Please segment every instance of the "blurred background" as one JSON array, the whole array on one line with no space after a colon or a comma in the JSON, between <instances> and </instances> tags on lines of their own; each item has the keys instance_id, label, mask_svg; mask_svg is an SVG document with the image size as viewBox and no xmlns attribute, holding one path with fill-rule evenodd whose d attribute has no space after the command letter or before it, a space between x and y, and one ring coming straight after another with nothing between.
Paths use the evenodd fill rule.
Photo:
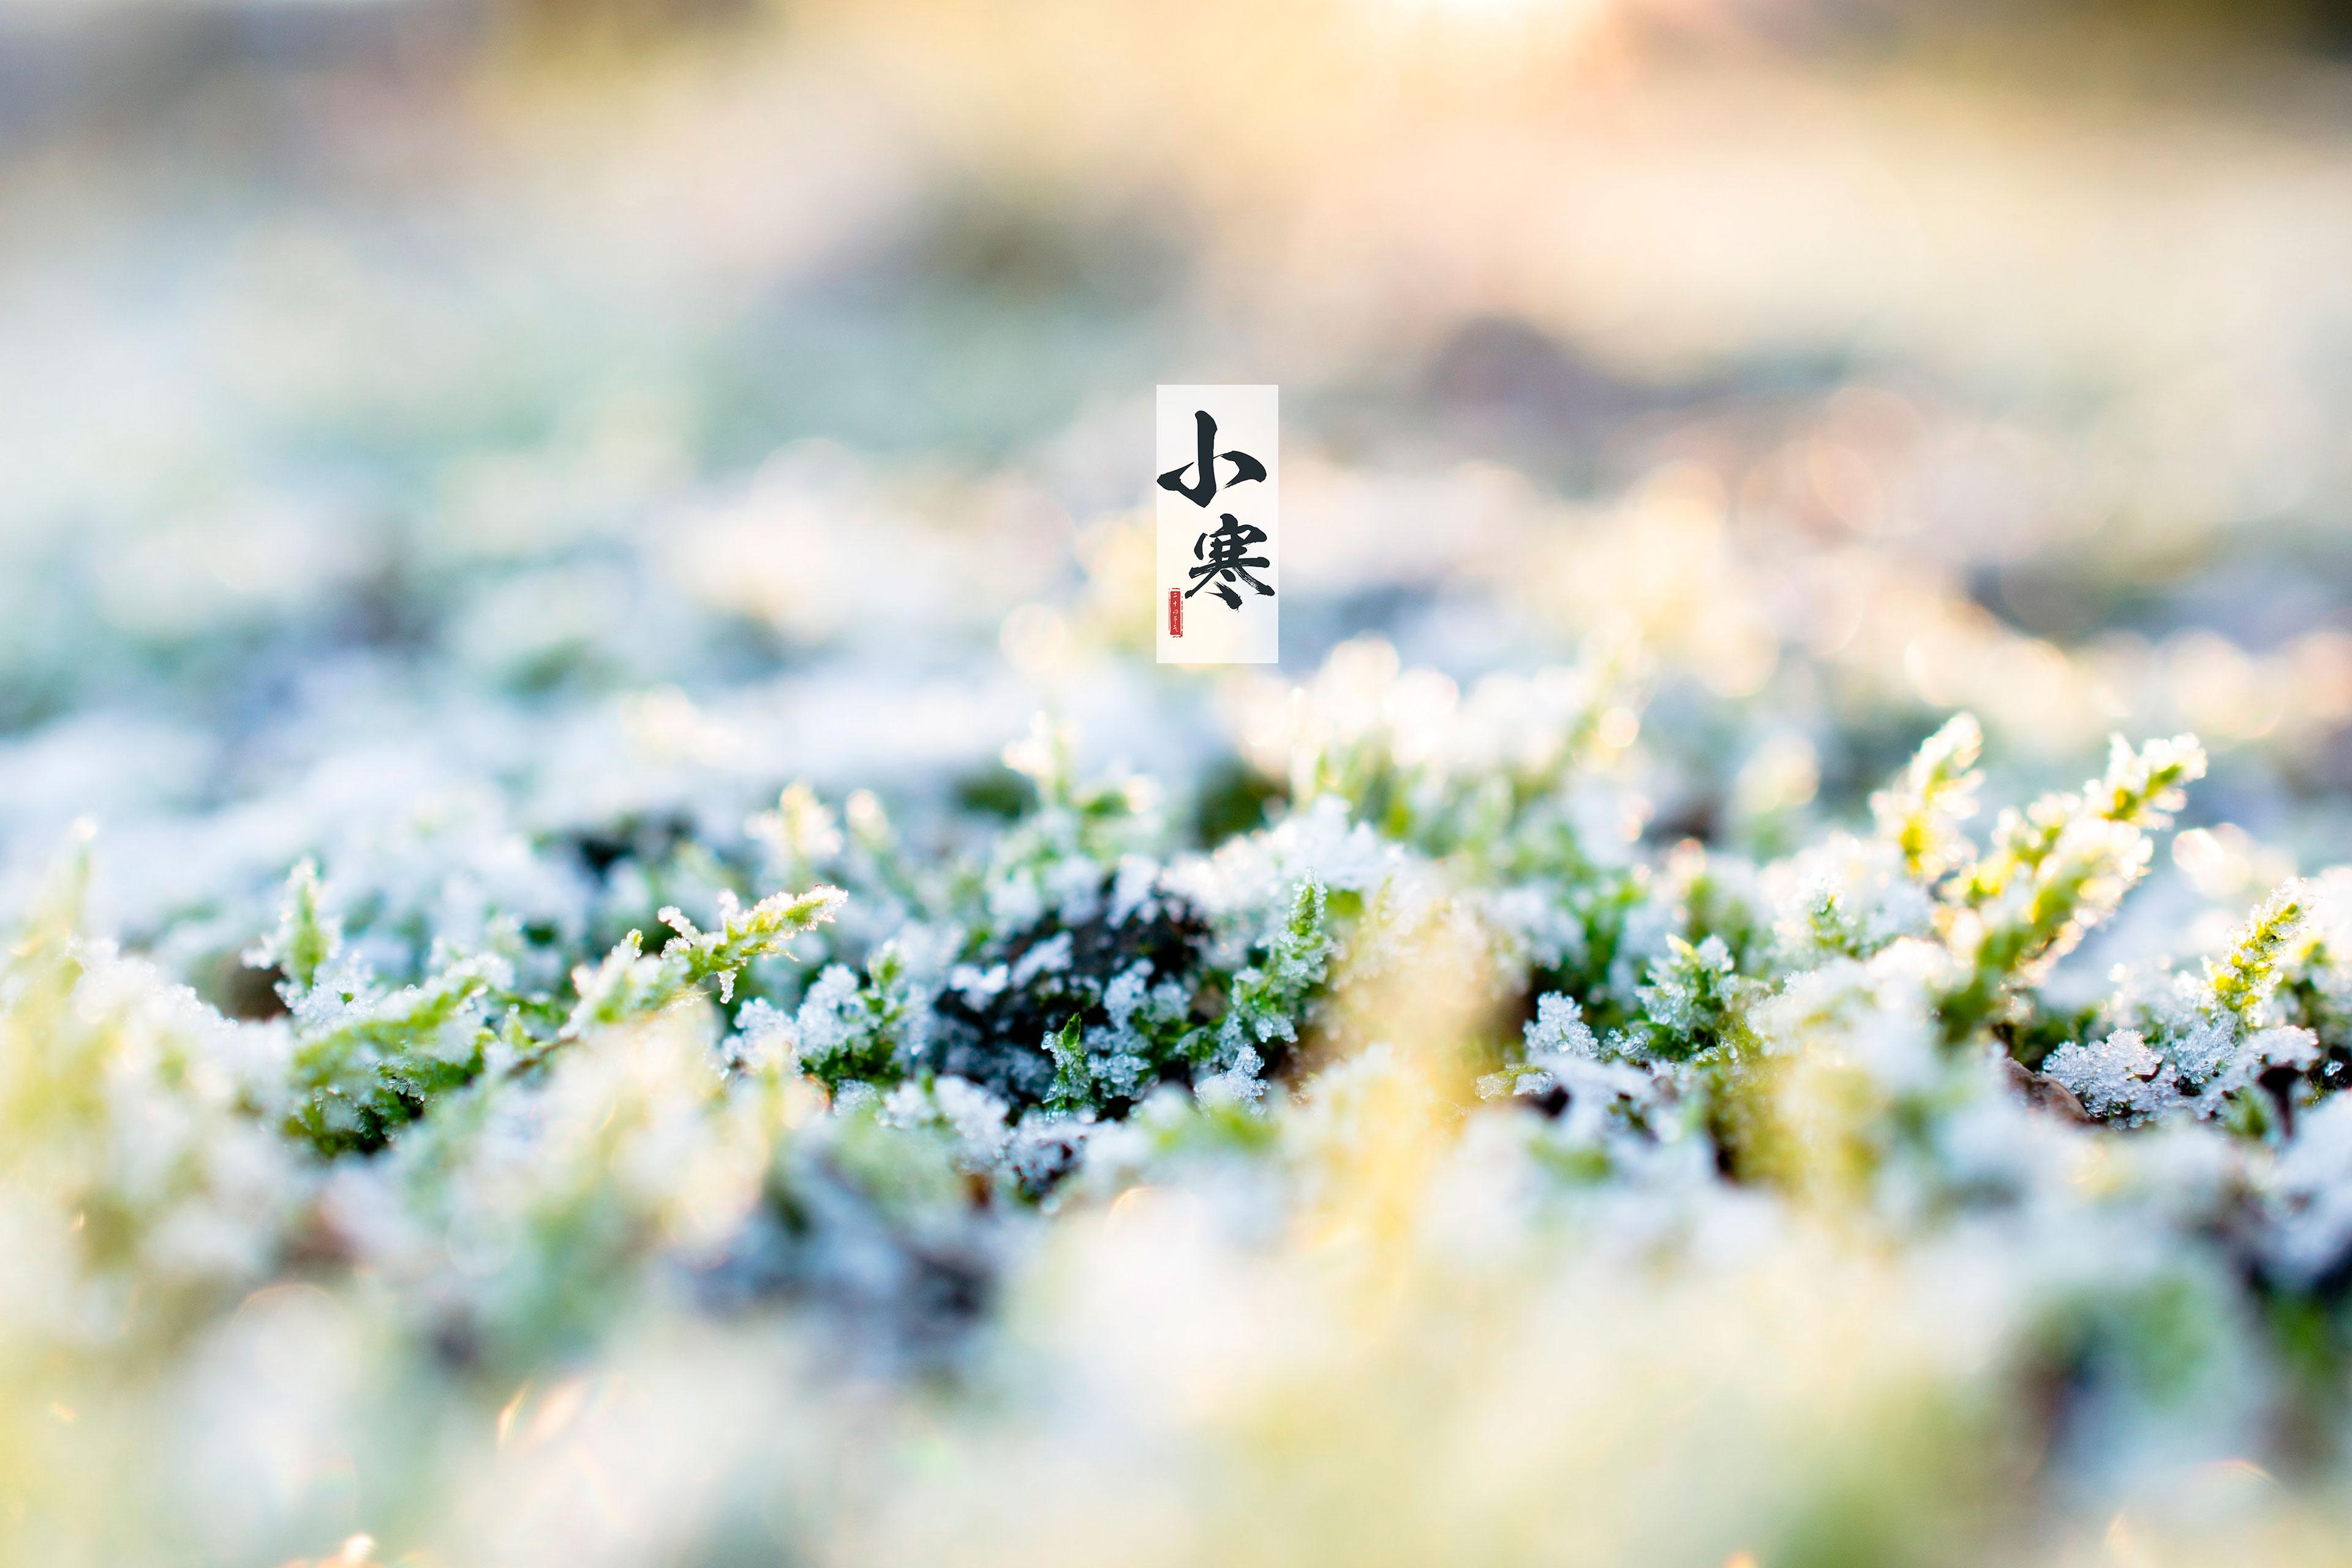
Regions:
<instances>
[{"instance_id":1,"label":"blurred background","mask_svg":"<svg viewBox=\"0 0 2352 1568\"><path fill-rule=\"evenodd\" d=\"M1184 6L722 0L8 0L0 24L0 878L20 889L82 814L106 826L100 912L135 942L196 930L229 888L269 889L294 854L391 820L461 818L485 789L530 833L667 810L727 823L787 777L968 794L1041 701L1204 801L1221 688L1148 665L1144 492L1155 382L1277 381L1286 414L1286 674L1367 633L1458 679L1630 633L1657 662L1657 830L1770 850L1806 815L1840 816L1948 710L1976 708L2020 790L2082 777L2111 732L2198 731L2218 754L2183 866L2217 901L2352 852L2352 14L2329 5L1898 4L1894 0L1330 0Z\"/></svg>"}]
</instances>

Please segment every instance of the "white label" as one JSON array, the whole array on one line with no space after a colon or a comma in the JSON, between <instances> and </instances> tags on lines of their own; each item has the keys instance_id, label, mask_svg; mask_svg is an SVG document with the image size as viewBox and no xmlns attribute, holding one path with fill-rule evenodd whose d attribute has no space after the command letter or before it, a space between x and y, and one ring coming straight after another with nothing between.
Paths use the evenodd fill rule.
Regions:
<instances>
[{"instance_id":1,"label":"white label","mask_svg":"<svg viewBox=\"0 0 2352 1568\"><path fill-rule=\"evenodd\" d=\"M1157 590L1155 603L1158 658L1163 663L1272 663L1279 657L1278 389L1276 385L1160 385L1157 390Z\"/></svg>"}]
</instances>

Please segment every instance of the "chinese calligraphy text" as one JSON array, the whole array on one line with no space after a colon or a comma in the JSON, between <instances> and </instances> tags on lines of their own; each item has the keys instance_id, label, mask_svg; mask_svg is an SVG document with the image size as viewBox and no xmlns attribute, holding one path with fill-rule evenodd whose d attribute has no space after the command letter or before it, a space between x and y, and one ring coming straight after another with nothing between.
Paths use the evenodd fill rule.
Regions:
<instances>
[{"instance_id":1,"label":"chinese calligraphy text","mask_svg":"<svg viewBox=\"0 0 2352 1568\"><path fill-rule=\"evenodd\" d=\"M1277 388L1254 385L1162 386L1159 389L1157 435L1158 593L1167 606L1156 637L1160 661L1188 663L1273 662L1277 658L1279 574L1279 458ZM1187 603L1203 607L1186 615Z\"/></svg>"}]
</instances>

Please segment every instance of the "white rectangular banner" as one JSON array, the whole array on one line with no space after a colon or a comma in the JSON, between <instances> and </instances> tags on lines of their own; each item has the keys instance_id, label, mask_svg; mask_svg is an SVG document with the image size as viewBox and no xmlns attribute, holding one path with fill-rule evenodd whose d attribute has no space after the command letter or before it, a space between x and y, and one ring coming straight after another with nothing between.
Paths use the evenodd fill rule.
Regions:
<instances>
[{"instance_id":1,"label":"white rectangular banner","mask_svg":"<svg viewBox=\"0 0 2352 1568\"><path fill-rule=\"evenodd\" d=\"M1160 663L1271 663L1278 658L1279 526L1278 387L1273 385L1160 385L1157 390L1157 650Z\"/></svg>"}]
</instances>

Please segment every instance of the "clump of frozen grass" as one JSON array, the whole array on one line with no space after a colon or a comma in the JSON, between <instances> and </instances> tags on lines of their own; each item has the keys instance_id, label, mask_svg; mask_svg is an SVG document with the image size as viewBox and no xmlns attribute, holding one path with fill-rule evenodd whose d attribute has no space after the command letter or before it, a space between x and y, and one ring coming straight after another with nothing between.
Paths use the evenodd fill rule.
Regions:
<instances>
[{"instance_id":1,"label":"clump of frozen grass","mask_svg":"<svg viewBox=\"0 0 2352 1568\"><path fill-rule=\"evenodd\" d=\"M2202 1115L2228 1114L2242 1129L2261 1133L2280 1130L2308 1093L2305 1083L2322 1062L2321 1038L2315 1030L2289 1021L2275 999L2285 973L2284 959L2305 923L2311 894L2293 882L2271 894L2200 973L2124 972L2124 984L2105 1010L2118 1026L2100 1042L2063 1045L2043 1067L2048 1075L2074 1090L2094 1112L2142 1122L2167 1110L2187 1107Z\"/></svg>"},{"instance_id":2,"label":"clump of frozen grass","mask_svg":"<svg viewBox=\"0 0 2352 1568\"><path fill-rule=\"evenodd\" d=\"M1652 963L1646 979L1636 991L1641 1011L1635 1024L1624 1034L1621 1049L1641 1058L1691 1062L1735 1050L1746 1037L1745 1012L1752 989L1741 983L1733 956L1721 935L1710 934L1696 945L1679 936L1669 937L1669 954Z\"/></svg>"},{"instance_id":3,"label":"clump of frozen grass","mask_svg":"<svg viewBox=\"0 0 2352 1568\"><path fill-rule=\"evenodd\" d=\"M1962 980L1947 993L1941 1005L1948 1037L1957 1043L2004 1013L2020 985L2035 980L2112 911L2146 872L2154 850L2150 834L2166 826L2183 799L2182 786L2203 775L2207 761L2194 740L2184 736L2135 750L2116 737L2105 774L2075 793L2052 795L2000 815L1989 852L1953 871L1943 889L1947 940L1963 967ZM1907 816L1899 833L1911 832Z\"/></svg>"},{"instance_id":4,"label":"clump of frozen grass","mask_svg":"<svg viewBox=\"0 0 2352 1568\"><path fill-rule=\"evenodd\" d=\"M720 926L706 933L675 908L665 907L658 917L676 932L656 955L645 955L640 934L633 930L599 964L576 967L572 977L579 999L562 1026L565 1037L654 1012L715 981L719 1001L731 1000L735 978L754 960L785 951L792 938L831 918L845 896L835 888L821 887L801 895L774 894L746 909L726 889L720 892Z\"/></svg>"},{"instance_id":5,"label":"clump of frozen grass","mask_svg":"<svg viewBox=\"0 0 2352 1568\"><path fill-rule=\"evenodd\" d=\"M1926 742L1892 785L1872 796L1870 805L1881 837L1890 842L1912 877L1930 886L1963 864L1975 851L1960 825L1975 815L1981 777L1978 768L1982 742L1981 730L1972 714L1958 714Z\"/></svg>"}]
</instances>

